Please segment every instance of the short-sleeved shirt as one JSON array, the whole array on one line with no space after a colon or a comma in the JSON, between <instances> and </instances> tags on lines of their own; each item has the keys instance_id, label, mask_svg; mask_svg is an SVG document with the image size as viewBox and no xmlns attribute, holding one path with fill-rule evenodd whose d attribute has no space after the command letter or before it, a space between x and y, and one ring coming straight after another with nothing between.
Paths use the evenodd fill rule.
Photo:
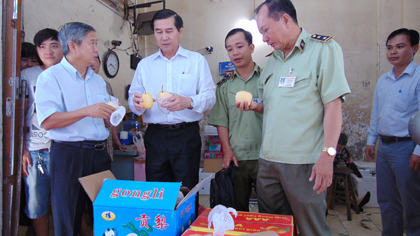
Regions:
<instances>
[{"instance_id":1,"label":"short-sleeved shirt","mask_svg":"<svg viewBox=\"0 0 420 236\"><path fill-rule=\"evenodd\" d=\"M35 106L35 96L37 77L41 74L43 70L40 66L34 66L26 69L21 72L21 79L27 81L26 90L28 97L28 109L26 113L26 125L29 129L29 132L27 133L25 138L26 142L26 147L28 151L33 151L51 147L50 146L50 139L46 138L45 135L47 131L42 128L39 124L37 118Z\"/></svg>"},{"instance_id":2,"label":"short-sleeved shirt","mask_svg":"<svg viewBox=\"0 0 420 236\"><path fill-rule=\"evenodd\" d=\"M409 121L412 115L420 109L420 66L413 60L405 69L401 75L397 78L395 78L395 68L381 76L376 86L373 102L370 125L368 133L367 145L375 145L379 135L389 136L406 137L410 136L408 128ZM417 144L413 154L420 155L420 146Z\"/></svg>"},{"instance_id":3,"label":"short-sleeved shirt","mask_svg":"<svg viewBox=\"0 0 420 236\"><path fill-rule=\"evenodd\" d=\"M49 68L41 73L38 77L36 95L36 107L38 120L42 128L42 122L51 115L56 112L71 112L101 102L106 103L112 99L106 90L106 85L102 77L98 75L88 66L85 79L82 78L80 73L63 57L61 62ZM48 130L46 136L51 139L61 141L78 141L91 140L95 141L104 140L110 135L102 118L86 117L64 128Z\"/></svg>"},{"instance_id":4,"label":"short-sleeved shirt","mask_svg":"<svg viewBox=\"0 0 420 236\"><path fill-rule=\"evenodd\" d=\"M216 102L210 114L209 124L217 126L223 126L228 128L229 132L229 139L230 145L238 161L249 160L254 160L258 159L262 140L262 114L255 112L240 112L238 108L235 105L235 96L238 91L247 91L251 93L253 97L253 100L258 102L258 82L260 74L260 68L255 64L254 73L245 81L235 70L231 77L221 84L216 91Z\"/></svg>"},{"instance_id":5,"label":"short-sleeved shirt","mask_svg":"<svg viewBox=\"0 0 420 236\"><path fill-rule=\"evenodd\" d=\"M260 77L259 88L264 105L263 130L263 140L260 157L269 161L292 164L308 164L316 162L322 152L324 137L323 123L324 113L324 105L351 92L345 78L342 48L333 40L315 35L312 37L303 29L293 49L285 59L283 51L275 51L268 60ZM279 87L280 78L285 76L296 77L294 87Z\"/></svg>"}]
</instances>

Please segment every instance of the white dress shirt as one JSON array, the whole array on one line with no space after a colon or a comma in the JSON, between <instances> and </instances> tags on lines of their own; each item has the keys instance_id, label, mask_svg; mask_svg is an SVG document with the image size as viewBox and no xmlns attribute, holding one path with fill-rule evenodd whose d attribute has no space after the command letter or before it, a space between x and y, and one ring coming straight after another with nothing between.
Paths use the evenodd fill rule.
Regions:
<instances>
[{"instance_id":1,"label":"white dress shirt","mask_svg":"<svg viewBox=\"0 0 420 236\"><path fill-rule=\"evenodd\" d=\"M56 112L69 112L101 102L107 103L111 98L106 91L106 85L102 77L98 75L89 67L87 71L85 80L82 78L80 73L63 57L61 62L44 71L39 75L36 87L36 96L35 100L38 120L42 128L42 122L51 115ZM66 127L58 129L52 129L47 132L46 137L59 141L76 141L93 140L95 141L104 140L109 136L109 132L104 123L102 118L86 117Z\"/></svg>"},{"instance_id":2,"label":"white dress shirt","mask_svg":"<svg viewBox=\"0 0 420 236\"><path fill-rule=\"evenodd\" d=\"M160 50L154 54L141 60L138 65L129 91L129 107L135 114L140 115L145 111L144 122L158 124L174 124L184 122L192 122L200 120L203 116L203 112L212 108L216 100L215 92L216 88L207 62L201 54L187 50L180 46L175 56L170 59L165 58ZM157 96L163 85L163 90L183 96L192 98L194 104L193 109L185 109L181 111L170 112L166 114L159 110L157 102L154 103L152 109L140 111L135 108L132 100L135 92L142 94L146 92L150 92L153 98L157 99Z\"/></svg>"}]
</instances>

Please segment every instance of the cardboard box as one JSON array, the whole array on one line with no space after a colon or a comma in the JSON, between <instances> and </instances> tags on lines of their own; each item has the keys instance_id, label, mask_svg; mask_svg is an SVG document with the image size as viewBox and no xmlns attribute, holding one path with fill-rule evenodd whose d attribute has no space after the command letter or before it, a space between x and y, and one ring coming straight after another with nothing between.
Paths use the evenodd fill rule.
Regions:
<instances>
[{"instance_id":1,"label":"cardboard box","mask_svg":"<svg viewBox=\"0 0 420 236\"><path fill-rule=\"evenodd\" d=\"M231 231L227 231L226 234L239 235L262 232L270 231L274 231L276 235L287 236L292 236L297 234L294 231L294 221L292 216L279 215L258 213L242 212L238 212L238 217L233 217L235 224L235 229ZM208 229L208 215L211 209L206 209L194 222L189 229L196 231L207 232L213 233L215 228Z\"/></svg>"},{"instance_id":2,"label":"cardboard box","mask_svg":"<svg viewBox=\"0 0 420 236\"><path fill-rule=\"evenodd\" d=\"M182 235L183 236L213 236L213 233L209 232L206 232L198 231L191 229L189 229L185 231ZM225 236L233 236L235 235L231 234L225 233ZM276 234L275 236L277 236Z\"/></svg>"},{"instance_id":3,"label":"cardboard box","mask_svg":"<svg viewBox=\"0 0 420 236\"><path fill-rule=\"evenodd\" d=\"M219 138L219 136L215 135L210 135L209 138L209 151L212 152L218 152L222 151L222 147L221 142Z\"/></svg>"},{"instance_id":4,"label":"cardboard box","mask_svg":"<svg viewBox=\"0 0 420 236\"><path fill-rule=\"evenodd\" d=\"M189 229L183 233L182 236L213 236L213 233L199 231L191 230L193 229ZM252 233L250 234L246 233L242 235L255 236L278 236L278 234L273 231L267 231L266 232L256 233ZM228 236L233 236L238 234L230 234L226 233L223 235Z\"/></svg>"},{"instance_id":5,"label":"cardboard box","mask_svg":"<svg viewBox=\"0 0 420 236\"><path fill-rule=\"evenodd\" d=\"M249 212L245 212L237 211L238 215L235 217L231 214L236 222L247 222L254 223L275 224L294 225L294 221L293 216L285 215L269 214L261 213ZM208 218L209 213L213 209L209 208L202 212L199 217L206 218Z\"/></svg>"},{"instance_id":6,"label":"cardboard box","mask_svg":"<svg viewBox=\"0 0 420 236\"><path fill-rule=\"evenodd\" d=\"M208 159L223 159L224 153L222 152L206 152L205 154L205 158Z\"/></svg>"},{"instance_id":7,"label":"cardboard box","mask_svg":"<svg viewBox=\"0 0 420 236\"><path fill-rule=\"evenodd\" d=\"M215 173L223 169L223 159L205 159L204 162L204 168L203 172L210 173Z\"/></svg>"},{"instance_id":8,"label":"cardboard box","mask_svg":"<svg viewBox=\"0 0 420 236\"><path fill-rule=\"evenodd\" d=\"M203 168L200 168L199 173L199 180L200 182L209 176L211 176L210 179L213 179L215 174L216 173L205 173ZM206 184L202 185L202 186L199 192L201 196L202 195L210 195L210 182L209 180Z\"/></svg>"},{"instance_id":9,"label":"cardboard box","mask_svg":"<svg viewBox=\"0 0 420 236\"><path fill-rule=\"evenodd\" d=\"M112 235L112 230L115 235L149 235L151 236L160 235L164 236L169 235L180 236L184 230L188 228L195 218L195 198L196 194L203 184L210 180L208 177L194 187L182 200L177 206L176 201L182 184L178 182L166 183L168 182L148 182L138 181L116 180L110 171L106 171L97 174L80 178L79 180L93 202L94 212L94 236Z\"/></svg>"}]
</instances>

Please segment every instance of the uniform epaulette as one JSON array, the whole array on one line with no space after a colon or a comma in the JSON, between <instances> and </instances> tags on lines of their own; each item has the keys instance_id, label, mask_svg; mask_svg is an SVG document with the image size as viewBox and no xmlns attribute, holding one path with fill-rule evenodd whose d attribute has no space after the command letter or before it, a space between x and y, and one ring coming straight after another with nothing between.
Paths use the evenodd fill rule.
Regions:
<instances>
[{"instance_id":1,"label":"uniform epaulette","mask_svg":"<svg viewBox=\"0 0 420 236\"><path fill-rule=\"evenodd\" d=\"M231 78L233 78L234 73L232 72L229 76L225 74L224 78L220 80L217 84L218 88L219 87L225 82Z\"/></svg>"},{"instance_id":2,"label":"uniform epaulette","mask_svg":"<svg viewBox=\"0 0 420 236\"><path fill-rule=\"evenodd\" d=\"M272 51L272 52L266 55L265 57L268 57L272 55L275 51Z\"/></svg>"},{"instance_id":3,"label":"uniform epaulette","mask_svg":"<svg viewBox=\"0 0 420 236\"><path fill-rule=\"evenodd\" d=\"M311 39L322 42L328 42L335 37L333 36L325 36L316 34L312 34L314 35L311 35Z\"/></svg>"}]
</instances>

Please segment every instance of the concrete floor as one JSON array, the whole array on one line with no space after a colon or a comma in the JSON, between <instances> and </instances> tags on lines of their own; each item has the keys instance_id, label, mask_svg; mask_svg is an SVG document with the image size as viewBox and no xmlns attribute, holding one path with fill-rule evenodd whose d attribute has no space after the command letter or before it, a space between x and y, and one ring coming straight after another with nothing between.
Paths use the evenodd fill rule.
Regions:
<instances>
[{"instance_id":1,"label":"concrete floor","mask_svg":"<svg viewBox=\"0 0 420 236\"><path fill-rule=\"evenodd\" d=\"M382 227L379 208L374 208L364 207L364 212L357 214L353 211L352 214L352 221L347 221L347 214L345 205L342 203L337 201L335 204L335 210L329 210L329 215L327 216L327 220L330 225L333 236L377 236L381 235ZM200 195L200 204L208 208L210 204L208 195ZM25 234L27 227L20 226L18 236L25 236ZM250 209L251 212L258 212L258 208L257 204L251 204ZM53 236L53 228L51 227L50 231L50 235ZM50 221L52 222L52 218Z\"/></svg>"}]
</instances>

